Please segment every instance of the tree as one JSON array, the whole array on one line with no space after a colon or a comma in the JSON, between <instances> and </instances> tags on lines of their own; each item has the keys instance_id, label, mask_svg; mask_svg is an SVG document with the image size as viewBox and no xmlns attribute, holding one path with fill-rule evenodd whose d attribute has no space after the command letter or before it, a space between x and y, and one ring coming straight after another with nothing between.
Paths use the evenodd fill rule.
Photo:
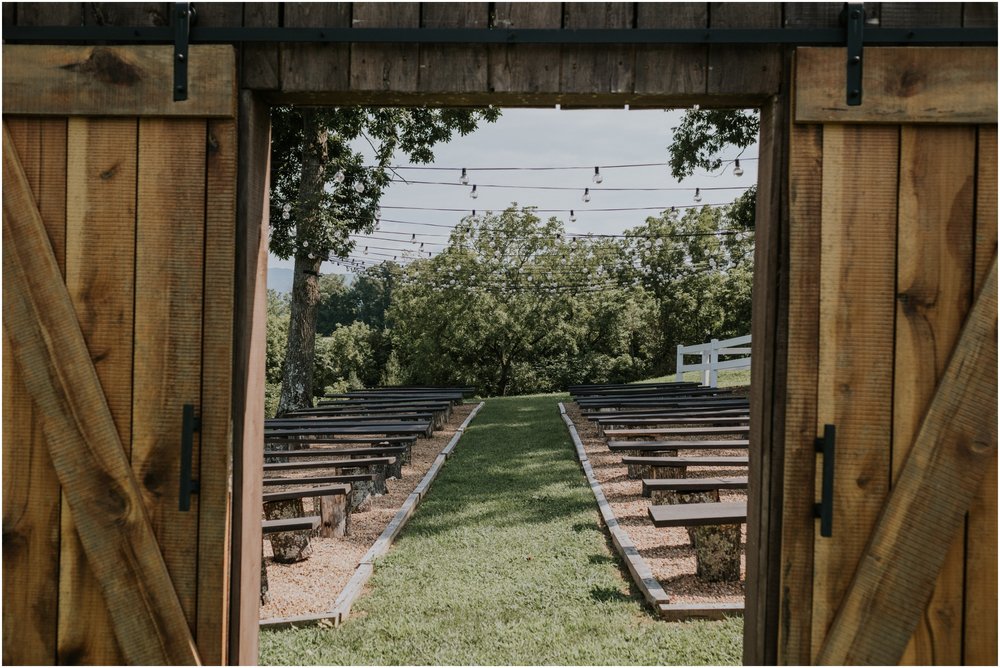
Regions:
<instances>
[{"instance_id":1,"label":"tree","mask_svg":"<svg viewBox=\"0 0 1000 668\"><path fill-rule=\"evenodd\" d=\"M348 286L342 274L326 274L318 277L319 302L317 306L317 335L329 336L338 325L345 325L354 321L356 317L356 308L354 302L354 288Z\"/></svg>"},{"instance_id":2,"label":"tree","mask_svg":"<svg viewBox=\"0 0 1000 668\"><path fill-rule=\"evenodd\" d=\"M283 368L279 414L309 404L312 396L312 368L317 320L317 305L320 300L318 283L320 264L331 255L343 256L353 248L352 233L372 231L378 219L378 201L390 179L389 164L398 151L414 162L432 162L434 145L473 131L480 121L492 122L499 117L499 109L361 108L277 107L272 114L271 252L284 259L294 258L294 274L286 355ZM375 153L375 167L364 166L364 155L350 144L359 138L368 141Z\"/></svg>"}]
</instances>

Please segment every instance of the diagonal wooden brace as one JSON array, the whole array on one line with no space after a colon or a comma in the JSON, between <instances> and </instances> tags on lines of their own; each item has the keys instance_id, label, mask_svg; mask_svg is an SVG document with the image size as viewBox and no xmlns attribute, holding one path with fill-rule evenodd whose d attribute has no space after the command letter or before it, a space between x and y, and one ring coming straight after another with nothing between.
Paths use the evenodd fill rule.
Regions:
<instances>
[{"instance_id":1,"label":"diagonal wooden brace","mask_svg":"<svg viewBox=\"0 0 1000 668\"><path fill-rule=\"evenodd\" d=\"M897 665L927 605L947 553L992 459L997 457L997 257L994 253L991 269L967 321L896 484L891 493L845 597L815 662L819 665Z\"/></svg>"},{"instance_id":2,"label":"diagonal wooden brace","mask_svg":"<svg viewBox=\"0 0 1000 668\"><path fill-rule=\"evenodd\" d=\"M105 597L118 643L130 665L199 664L201 660L142 501L141 491L126 456L38 210L5 122L3 128L3 323L27 389L41 416L49 452L91 568Z\"/></svg>"}]
</instances>

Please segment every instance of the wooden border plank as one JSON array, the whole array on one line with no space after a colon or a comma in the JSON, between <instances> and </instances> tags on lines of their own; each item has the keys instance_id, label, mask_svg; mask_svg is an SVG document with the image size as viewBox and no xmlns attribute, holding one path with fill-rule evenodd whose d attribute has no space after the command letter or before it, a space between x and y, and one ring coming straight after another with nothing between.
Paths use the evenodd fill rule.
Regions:
<instances>
[{"instance_id":1,"label":"wooden border plank","mask_svg":"<svg viewBox=\"0 0 1000 668\"><path fill-rule=\"evenodd\" d=\"M225 664L228 651L228 626L231 514L231 482L233 437L231 416L232 406L233 350L235 260L233 244L235 236L237 152L236 121L226 120L209 121L207 129L203 320L201 400L200 469L197 607L196 637L203 660L208 664Z\"/></svg>"},{"instance_id":2,"label":"wooden border plank","mask_svg":"<svg viewBox=\"0 0 1000 668\"><path fill-rule=\"evenodd\" d=\"M479 44L454 44L432 45L423 44L419 48L419 66L417 70L417 89L426 92L452 92L460 95L467 90L488 90L488 46ZM490 4L483 2L426 2L420 4L419 16L420 26L426 28L487 28L489 24Z\"/></svg>"},{"instance_id":3,"label":"wooden border plank","mask_svg":"<svg viewBox=\"0 0 1000 668\"><path fill-rule=\"evenodd\" d=\"M822 125L803 126L790 123L790 158L789 281L797 287L789 292L787 403L786 401L780 586L781 590L778 631L778 663L785 665L806 665L810 660L810 624L812 609L813 552L814 548L813 488L816 456L813 446L816 426L819 343L819 273L822 262L819 220L822 208Z\"/></svg>"},{"instance_id":4,"label":"wooden border plank","mask_svg":"<svg viewBox=\"0 0 1000 668\"><path fill-rule=\"evenodd\" d=\"M57 642L60 554L60 484L47 452L42 420L26 388L8 336L3 332L3 524L4 530L3 579L18 585L3 587L3 663L8 664L58 664ZM65 160L66 120L11 119L6 122L11 131L10 140L21 157L35 201L46 210L46 229L58 266L65 267ZM61 143L62 151L53 152Z\"/></svg>"},{"instance_id":5,"label":"wooden border plank","mask_svg":"<svg viewBox=\"0 0 1000 668\"><path fill-rule=\"evenodd\" d=\"M106 119L70 118L68 123L67 198L74 205L67 209L67 239L66 282L88 349L94 352L95 368L121 440L128 455L131 438L132 405L133 319L137 135L135 119ZM59 662L63 664L118 664L124 660L112 631L112 623L97 580L93 575L68 506L64 507L60 584ZM114 258L114 261L95 261L95 258Z\"/></svg>"},{"instance_id":6,"label":"wooden border plank","mask_svg":"<svg viewBox=\"0 0 1000 668\"><path fill-rule=\"evenodd\" d=\"M894 482L903 466L920 423L957 340L972 299L974 215L974 181L976 150L975 127L905 126L901 129L897 269L897 294L893 392L892 469ZM962 616L964 577L964 530L952 545L929 604L901 660L906 665L959 665L962 661Z\"/></svg>"},{"instance_id":7,"label":"wooden border plank","mask_svg":"<svg viewBox=\"0 0 1000 668\"><path fill-rule=\"evenodd\" d=\"M377 90L416 91L418 85L420 62L419 45L391 44L351 44L350 49L350 86L352 90ZM359 28L378 28L383 27L416 28L420 25L421 4L412 2L361 2L353 4L352 26Z\"/></svg>"},{"instance_id":8,"label":"wooden border plank","mask_svg":"<svg viewBox=\"0 0 1000 668\"><path fill-rule=\"evenodd\" d=\"M814 436L822 433L824 424L835 424L837 429L833 538L816 537L812 619L812 652L818 650L855 570L884 503L890 482L892 358L885 353L892 349L895 306L895 284L897 177L899 130L895 127L826 125L823 132L823 206L821 226L822 265L820 272L818 407ZM818 478L814 488L819 496L823 484Z\"/></svg>"},{"instance_id":9,"label":"wooden border plank","mask_svg":"<svg viewBox=\"0 0 1000 668\"><path fill-rule=\"evenodd\" d=\"M992 266L934 396L914 444L876 526L827 637L817 657L817 663L831 665L897 665L931 595L937 577L955 535L962 529L967 511L991 462L997 455L997 265L995 254Z\"/></svg>"},{"instance_id":10,"label":"wooden border plank","mask_svg":"<svg viewBox=\"0 0 1000 668\"><path fill-rule=\"evenodd\" d=\"M978 123L995 124L997 120L997 47L902 47L865 47L863 79L863 105L847 107L844 83L846 48L801 47L796 50L797 84L795 91L795 118L796 122L879 123ZM957 64L953 67L941 67L944 62Z\"/></svg>"},{"instance_id":11,"label":"wooden border plank","mask_svg":"<svg viewBox=\"0 0 1000 668\"><path fill-rule=\"evenodd\" d=\"M141 492L129 466L45 230L5 125L4 129L3 322L30 393L44 418L48 449L74 517L92 568L101 583L126 660L136 664L201 663L143 504Z\"/></svg>"},{"instance_id":12,"label":"wooden border plank","mask_svg":"<svg viewBox=\"0 0 1000 668\"><path fill-rule=\"evenodd\" d=\"M174 102L172 88L165 83L173 80L173 47L167 46L133 45L126 47L100 46L6 45L3 50L3 110L4 114L129 116L158 115L210 117L234 117L236 112L236 77L234 48L230 45L191 45L189 54L189 91L187 100Z\"/></svg>"},{"instance_id":13,"label":"wooden border plank","mask_svg":"<svg viewBox=\"0 0 1000 668\"><path fill-rule=\"evenodd\" d=\"M693 99L707 91L708 47L698 45L690 46L642 45L636 47L635 92L639 94L661 93L690 94ZM642 2L636 4L636 26L641 29L686 28L706 28L708 24L708 3L700 2L672 2L666 12L660 3Z\"/></svg>"},{"instance_id":14,"label":"wooden border plank","mask_svg":"<svg viewBox=\"0 0 1000 668\"><path fill-rule=\"evenodd\" d=\"M199 495L192 495L190 511L179 511L180 448L179 439L183 405L190 404L201 414L201 391L202 309L204 278L206 120L146 118L139 120L138 191L136 205L136 264L132 452L132 467L141 483L146 508L158 537L160 548L191 628L195 628L197 591L197 536L201 503ZM200 471L200 437L195 433L191 471Z\"/></svg>"},{"instance_id":15,"label":"wooden border plank","mask_svg":"<svg viewBox=\"0 0 1000 668\"><path fill-rule=\"evenodd\" d=\"M996 665L998 641L997 602L997 563L998 527L997 458L994 457L985 474L980 489L969 510L966 531L966 576L964 602L964 638L962 663L969 665ZM979 127L976 199L976 216L974 278L976 290L980 290L986 280L990 257L997 253L997 127ZM995 22L996 4L992 8Z\"/></svg>"}]
</instances>

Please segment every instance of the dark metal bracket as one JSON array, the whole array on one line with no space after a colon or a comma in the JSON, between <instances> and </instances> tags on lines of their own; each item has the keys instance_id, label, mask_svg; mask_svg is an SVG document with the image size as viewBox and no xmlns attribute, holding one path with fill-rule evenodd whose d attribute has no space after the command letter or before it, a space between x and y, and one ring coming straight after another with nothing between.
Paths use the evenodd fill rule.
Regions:
<instances>
[{"instance_id":1,"label":"dark metal bracket","mask_svg":"<svg viewBox=\"0 0 1000 668\"><path fill-rule=\"evenodd\" d=\"M846 3L846 38L847 52L846 75L846 105L851 106L857 106L862 103L862 83L864 32L865 13L863 3Z\"/></svg>"},{"instance_id":2,"label":"dark metal bracket","mask_svg":"<svg viewBox=\"0 0 1000 668\"><path fill-rule=\"evenodd\" d=\"M173 21L173 42L174 46L173 65L174 69L173 96L174 101L182 101L188 99L188 65L190 29L194 22L194 10L190 3L177 2L175 6Z\"/></svg>"},{"instance_id":3,"label":"dark metal bracket","mask_svg":"<svg viewBox=\"0 0 1000 668\"><path fill-rule=\"evenodd\" d=\"M184 404L182 411L182 432L180 465L179 510L183 512L190 512L191 502L191 495L200 492L200 484L198 480L192 479L193 449L194 433L201 431L201 419L195 415L194 406L190 404Z\"/></svg>"},{"instance_id":4,"label":"dark metal bracket","mask_svg":"<svg viewBox=\"0 0 1000 668\"><path fill-rule=\"evenodd\" d=\"M824 428L823 436L815 439L815 451L823 455L821 502L814 504L814 515L820 519L820 535L824 537L832 537L834 481L834 458L836 434L835 425L826 424Z\"/></svg>"}]
</instances>

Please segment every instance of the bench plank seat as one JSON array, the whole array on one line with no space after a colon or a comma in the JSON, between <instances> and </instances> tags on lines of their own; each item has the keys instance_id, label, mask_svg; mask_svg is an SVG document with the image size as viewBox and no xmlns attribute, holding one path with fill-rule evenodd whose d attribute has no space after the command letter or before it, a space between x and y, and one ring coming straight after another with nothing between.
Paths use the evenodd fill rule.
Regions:
<instances>
[{"instance_id":1,"label":"bench plank seat","mask_svg":"<svg viewBox=\"0 0 1000 668\"><path fill-rule=\"evenodd\" d=\"M306 517L289 518L273 520L263 520L262 525L263 533L266 534L278 533L288 531L311 531L317 529L320 524L320 516L304 516Z\"/></svg>"},{"instance_id":2,"label":"bench plank seat","mask_svg":"<svg viewBox=\"0 0 1000 668\"><path fill-rule=\"evenodd\" d=\"M403 454L409 446L401 445L386 446L367 448L312 448L293 450L265 450L263 454L267 457L307 458L325 456L343 456L347 457L364 456L382 456Z\"/></svg>"},{"instance_id":3,"label":"bench plank seat","mask_svg":"<svg viewBox=\"0 0 1000 668\"><path fill-rule=\"evenodd\" d=\"M743 449L749 447L749 439L733 439L731 440L703 441L698 440L678 441L609 441L607 445L610 451L614 452L629 451L647 451L652 452L685 449L693 450L718 449Z\"/></svg>"},{"instance_id":4,"label":"bench plank seat","mask_svg":"<svg viewBox=\"0 0 1000 668\"><path fill-rule=\"evenodd\" d=\"M343 483L366 482L372 482L377 478L376 474L369 473L367 474L352 474L325 476L293 477L270 477L264 478L262 482L264 486L276 486L317 485Z\"/></svg>"},{"instance_id":5,"label":"bench plank seat","mask_svg":"<svg viewBox=\"0 0 1000 668\"><path fill-rule=\"evenodd\" d=\"M678 417L673 416L636 418L632 417L601 417L594 420L598 425L620 425L624 427L641 427L651 425L681 425L685 424L696 425L714 425L723 426L742 423L746 423L750 420L748 415L740 416L700 416Z\"/></svg>"},{"instance_id":6,"label":"bench plank seat","mask_svg":"<svg viewBox=\"0 0 1000 668\"><path fill-rule=\"evenodd\" d=\"M618 418L622 417L649 418L674 417L701 417L728 416L745 417L749 415L749 410L745 407L721 408L720 409L712 408L691 409L685 408L641 409L611 410L581 410L581 415L591 420L596 420L602 418Z\"/></svg>"},{"instance_id":7,"label":"bench plank seat","mask_svg":"<svg viewBox=\"0 0 1000 668\"><path fill-rule=\"evenodd\" d=\"M672 527L706 526L724 524L746 523L747 506L746 502L726 502L724 503L697 503L687 504L653 505L649 507L648 512L654 526L659 528Z\"/></svg>"},{"instance_id":8,"label":"bench plank seat","mask_svg":"<svg viewBox=\"0 0 1000 668\"><path fill-rule=\"evenodd\" d=\"M622 464L631 465L661 467L718 467L722 468L731 467L735 468L748 465L748 457L744 456L720 457L658 457L626 456L622 458Z\"/></svg>"},{"instance_id":9,"label":"bench plank seat","mask_svg":"<svg viewBox=\"0 0 1000 668\"><path fill-rule=\"evenodd\" d=\"M396 457L371 457L371 458L312 461L304 461L273 463L267 463L263 464L264 471L278 471L319 468L358 468L374 466L387 466L396 463Z\"/></svg>"},{"instance_id":10,"label":"bench plank seat","mask_svg":"<svg viewBox=\"0 0 1000 668\"><path fill-rule=\"evenodd\" d=\"M265 421L265 428L285 426L297 426L301 425L316 426L367 424L373 423L388 424L405 423L417 421L429 421L434 417L432 412L420 412L418 413L396 413L372 415L303 415L281 418L270 418Z\"/></svg>"},{"instance_id":11,"label":"bench plank seat","mask_svg":"<svg viewBox=\"0 0 1000 668\"><path fill-rule=\"evenodd\" d=\"M265 444L281 444L290 443L306 445L361 445L365 444L372 445L411 445L415 443L418 437L414 435L394 436L354 436L333 438L310 434L303 436L266 435L264 439Z\"/></svg>"},{"instance_id":12,"label":"bench plank seat","mask_svg":"<svg viewBox=\"0 0 1000 668\"><path fill-rule=\"evenodd\" d=\"M704 478L682 478L642 479L642 497L650 497L653 491L697 492L701 491L746 489L748 485L748 476L723 478L718 477Z\"/></svg>"},{"instance_id":13,"label":"bench plank seat","mask_svg":"<svg viewBox=\"0 0 1000 668\"><path fill-rule=\"evenodd\" d=\"M717 427L673 428L647 428L625 429L609 429L604 432L607 437L648 436L701 436L730 434L734 435L749 434L749 426L722 426Z\"/></svg>"},{"instance_id":14,"label":"bench plank seat","mask_svg":"<svg viewBox=\"0 0 1000 668\"><path fill-rule=\"evenodd\" d=\"M263 494L263 502L267 503L295 499L324 496L345 496L351 492L351 486L347 484L339 484L317 487L303 488L303 489L274 492L268 492Z\"/></svg>"}]
</instances>

